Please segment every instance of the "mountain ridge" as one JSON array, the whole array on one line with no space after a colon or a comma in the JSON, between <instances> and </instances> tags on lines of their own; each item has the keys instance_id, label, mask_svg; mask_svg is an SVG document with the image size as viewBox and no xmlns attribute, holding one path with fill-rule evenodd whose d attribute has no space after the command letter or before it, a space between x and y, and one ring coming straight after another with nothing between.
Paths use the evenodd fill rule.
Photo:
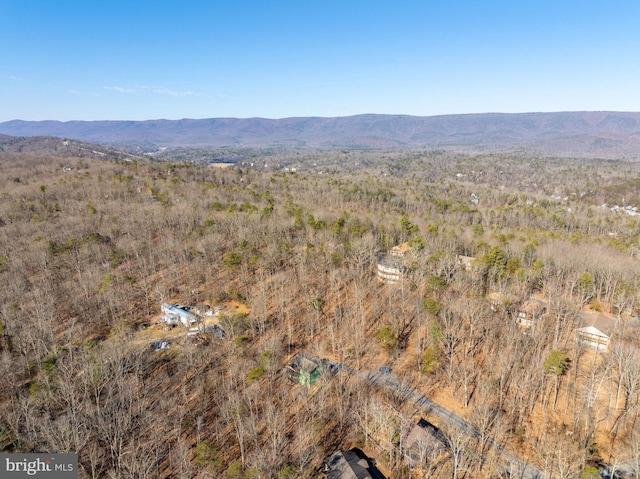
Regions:
<instances>
[{"instance_id":1,"label":"mountain ridge","mask_svg":"<svg viewBox=\"0 0 640 479\"><path fill-rule=\"evenodd\" d=\"M35 121L13 120L0 123L0 133L15 136L54 136L107 145L145 148L172 147L278 146L312 148L379 148L412 147L479 146L502 148L521 147L568 154L581 154L589 156L640 156L640 112L586 111L582 112L491 113L427 116L368 114L339 117L292 117L279 119L222 117L218 118L169 120L162 119L138 121L121 120L73 121Z\"/></svg>"},{"instance_id":2,"label":"mountain ridge","mask_svg":"<svg viewBox=\"0 0 640 479\"><path fill-rule=\"evenodd\" d=\"M131 159L140 159L141 157L125 151L118 150L106 145L101 145L49 136L11 136L0 133L0 153L20 153L43 154L59 157L72 158L72 157L105 159L105 158L130 160Z\"/></svg>"}]
</instances>

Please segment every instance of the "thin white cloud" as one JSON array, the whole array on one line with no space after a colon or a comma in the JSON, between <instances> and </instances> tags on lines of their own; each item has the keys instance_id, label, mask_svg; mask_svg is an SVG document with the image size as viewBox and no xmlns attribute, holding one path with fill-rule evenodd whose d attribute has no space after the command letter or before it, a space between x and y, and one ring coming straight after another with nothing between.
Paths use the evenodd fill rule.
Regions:
<instances>
[{"instance_id":1,"label":"thin white cloud","mask_svg":"<svg viewBox=\"0 0 640 479\"><path fill-rule=\"evenodd\" d=\"M117 86L104 86L103 88L106 90L111 91L115 91L121 93L134 93L138 92L136 89L126 88L121 87Z\"/></svg>"},{"instance_id":2,"label":"thin white cloud","mask_svg":"<svg viewBox=\"0 0 640 479\"><path fill-rule=\"evenodd\" d=\"M8 77L10 78L8 79L15 81L23 81L24 79L20 77L12 75Z\"/></svg>"},{"instance_id":3,"label":"thin white cloud","mask_svg":"<svg viewBox=\"0 0 640 479\"><path fill-rule=\"evenodd\" d=\"M210 96L202 92L173 90L168 88L156 86L148 87L150 86L140 86L133 88L128 88L117 86L104 86L103 89L120 93L133 94L141 94L150 93L167 96L178 97L201 97L210 98Z\"/></svg>"},{"instance_id":4,"label":"thin white cloud","mask_svg":"<svg viewBox=\"0 0 640 479\"><path fill-rule=\"evenodd\" d=\"M187 91L177 91L166 88L159 87L155 87L151 90L157 94L177 97L198 96L207 96L204 94L199 92Z\"/></svg>"},{"instance_id":5,"label":"thin white cloud","mask_svg":"<svg viewBox=\"0 0 640 479\"><path fill-rule=\"evenodd\" d=\"M70 89L66 91L72 95L83 96L90 96L97 97L102 95L100 93L92 92L88 93L73 89Z\"/></svg>"}]
</instances>

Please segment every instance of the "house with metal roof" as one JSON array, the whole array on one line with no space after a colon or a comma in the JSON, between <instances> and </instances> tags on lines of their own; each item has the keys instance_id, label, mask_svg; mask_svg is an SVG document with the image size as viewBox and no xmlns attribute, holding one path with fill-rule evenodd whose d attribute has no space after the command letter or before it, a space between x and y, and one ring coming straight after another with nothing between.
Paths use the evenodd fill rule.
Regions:
<instances>
[{"instance_id":1,"label":"house with metal roof","mask_svg":"<svg viewBox=\"0 0 640 479\"><path fill-rule=\"evenodd\" d=\"M168 324L175 324L180 323L188 327L192 325L198 321L198 317L186 309L180 307L169 303L162 303L161 308L163 315L161 319L162 322Z\"/></svg>"}]
</instances>

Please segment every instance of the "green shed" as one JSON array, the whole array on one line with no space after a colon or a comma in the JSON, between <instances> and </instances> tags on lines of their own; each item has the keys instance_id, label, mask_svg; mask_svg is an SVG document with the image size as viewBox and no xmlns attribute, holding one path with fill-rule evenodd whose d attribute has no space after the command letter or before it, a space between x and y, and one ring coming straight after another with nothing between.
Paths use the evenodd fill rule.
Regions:
<instances>
[{"instance_id":1,"label":"green shed","mask_svg":"<svg viewBox=\"0 0 640 479\"><path fill-rule=\"evenodd\" d=\"M300 361L300 367L298 373L297 379L300 384L310 387L315 384L317 380L324 372L323 367L308 359L301 356Z\"/></svg>"}]
</instances>

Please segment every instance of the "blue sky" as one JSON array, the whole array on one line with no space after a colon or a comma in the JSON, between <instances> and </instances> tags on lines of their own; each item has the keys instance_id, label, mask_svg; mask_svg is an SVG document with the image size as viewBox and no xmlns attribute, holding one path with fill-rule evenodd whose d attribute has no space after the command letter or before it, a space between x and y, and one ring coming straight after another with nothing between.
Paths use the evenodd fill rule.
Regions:
<instances>
[{"instance_id":1,"label":"blue sky","mask_svg":"<svg viewBox=\"0 0 640 479\"><path fill-rule=\"evenodd\" d=\"M640 111L640 2L611 0L475 0L423 1L403 0L264 0L102 1L0 0L0 120L74 120L239 117L341 116L364 113L428 115L487 112L607 110Z\"/></svg>"}]
</instances>

